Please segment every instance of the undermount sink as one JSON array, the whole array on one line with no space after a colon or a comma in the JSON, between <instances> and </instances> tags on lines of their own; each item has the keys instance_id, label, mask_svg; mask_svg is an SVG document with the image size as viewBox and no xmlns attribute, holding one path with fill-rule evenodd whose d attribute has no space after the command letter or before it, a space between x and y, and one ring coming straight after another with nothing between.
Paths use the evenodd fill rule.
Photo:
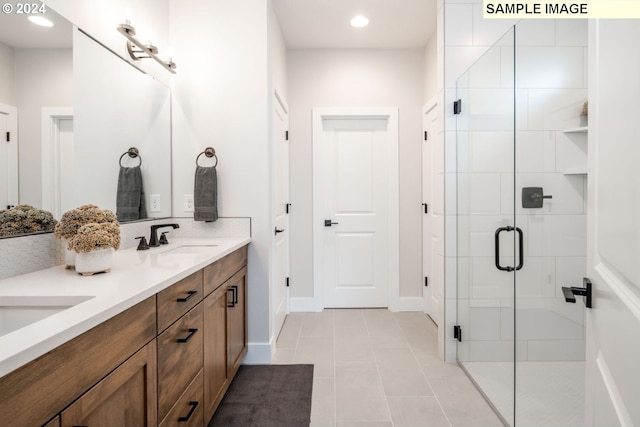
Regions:
<instances>
[{"instance_id":1,"label":"undermount sink","mask_svg":"<svg viewBox=\"0 0 640 427\"><path fill-rule=\"evenodd\" d=\"M210 248L218 246L217 244L185 244L169 250L168 250L162 254L199 254L204 253Z\"/></svg>"},{"instance_id":2,"label":"undermount sink","mask_svg":"<svg viewBox=\"0 0 640 427\"><path fill-rule=\"evenodd\" d=\"M0 296L0 336L2 336L58 313L75 306L94 297L92 296Z\"/></svg>"}]
</instances>

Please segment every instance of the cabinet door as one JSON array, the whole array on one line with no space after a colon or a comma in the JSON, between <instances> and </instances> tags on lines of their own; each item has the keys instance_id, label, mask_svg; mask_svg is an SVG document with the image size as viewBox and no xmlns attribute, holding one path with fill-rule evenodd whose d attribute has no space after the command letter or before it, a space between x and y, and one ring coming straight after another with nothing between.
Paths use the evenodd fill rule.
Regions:
<instances>
[{"instance_id":1,"label":"cabinet door","mask_svg":"<svg viewBox=\"0 0 640 427\"><path fill-rule=\"evenodd\" d=\"M246 314L247 310L246 297L247 268L245 267L229 280L227 286L227 345L228 349L227 370L229 378L233 377L239 368L242 358L246 352L247 346Z\"/></svg>"},{"instance_id":2,"label":"cabinet door","mask_svg":"<svg viewBox=\"0 0 640 427\"><path fill-rule=\"evenodd\" d=\"M227 291L226 286L221 286L204 300L204 328L205 332L204 345L204 389L205 419L210 421L222 397L227 384L227 340L226 329Z\"/></svg>"},{"instance_id":3,"label":"cabinet door","mask_svg":"<svg viewBox=\"0 0 640 427\"><path fill-rule=\"evenodd\" d=\"M82 396L61 414L61 427L67 427L84 425L95 427L150 426L157 426L157 399L156 344L154 340L137 352L111 373Z\"/></svg>"}]
</instances>

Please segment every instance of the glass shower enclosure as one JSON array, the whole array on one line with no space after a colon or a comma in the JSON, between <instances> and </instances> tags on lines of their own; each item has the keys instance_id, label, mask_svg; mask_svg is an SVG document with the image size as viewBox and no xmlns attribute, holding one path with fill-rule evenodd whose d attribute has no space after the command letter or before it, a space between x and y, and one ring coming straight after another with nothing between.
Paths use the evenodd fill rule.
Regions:
<instances>
[{"instance_id":1,"label":"glass shower enclosure","mask_svg":"<svg viewBox=\"0 0 640 427\"><path fill-rule=\"evenodd\" d=\"M511 29L457 80L457 274L458 362L509 426L580 426L584 424L584 304L568 304L563 297L562 286L580 286L586 267L587 126L582 107L587 99L587 21L523 20Z\"/></svg>"}]
</instances>

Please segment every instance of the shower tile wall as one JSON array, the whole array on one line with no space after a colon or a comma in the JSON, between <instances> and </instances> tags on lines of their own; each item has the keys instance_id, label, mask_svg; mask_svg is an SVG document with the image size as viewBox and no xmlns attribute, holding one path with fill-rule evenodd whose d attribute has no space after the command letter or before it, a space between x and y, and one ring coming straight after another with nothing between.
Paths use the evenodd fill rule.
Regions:
<instances>
[{"instance_id":1,"label":"shower tile wall","mask_svg":"<svg viewBox=\"0 0 640 427\"><path fill-rule=\"evenodd\" d=\"M512 132L490 130L513 128L507 120L513 105L510 75L502 79L501 71L514 61L512 47L508 46L490 52L495 58L482 58L476 65L470 79L472 105L468 106L470 133L460 133L458 140L458 165L462 164L468 173L458 174L458 192L470 195L464 200L458 200L458 228L458 280L472 285L459 287L459 321L470 326L465 335L470 344L459 350L458 359L465 361L499 361L509 356L513 347L513 276L494 268L494 229L506 225L514 225L511 218L515 201L516 209L515 225L522 229L525 237L523 269L518 272L516 285L517 309L517 360L584 360L583 304L565 304L561 290L561 286L580 286L586 263L586 152L587 134L567 131L585 125L580 115L587 96L586 56L587 34L586 21L521 21L516 32L516 153L512 144ZM554 196L539 209L522 209L520 197L522 187L543 187L545 194ZM501 251L503 265L513 265L513 247L505 241ZM514 153L516 158L516 198L514 202L512 169ZM496 114L496 104L506 105L504 114ZM491 117L482 111L492 111Z\"/></svg>"}]
</instances>

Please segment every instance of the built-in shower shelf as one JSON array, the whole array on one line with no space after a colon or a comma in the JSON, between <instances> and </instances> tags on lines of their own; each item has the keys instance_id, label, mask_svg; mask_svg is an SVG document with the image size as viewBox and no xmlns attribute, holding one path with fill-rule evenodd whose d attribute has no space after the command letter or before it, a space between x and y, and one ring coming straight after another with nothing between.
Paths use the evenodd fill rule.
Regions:
<instances>
[{"instance_id":1,"label":"built-in shower shelf","mask_svg":"<svg viewBox=\"0 0 640 427\"><path fill-rule=\"evenodd\" d=\"M580 127L563 130L563 133L587 133L588 131L588 126L582 126L584 127Z\"/></svg>"},{"instance_id":2,"label":"built-in shower shelf","mask_svg":"<svg viewBox=\"0 0 640 427\"><path fill-rule=\"evenodd\" d=\"M585 170L570 170L562 172L564 176L565 175L586 175L589 173Z\"/></svg>"}]
</instances>

